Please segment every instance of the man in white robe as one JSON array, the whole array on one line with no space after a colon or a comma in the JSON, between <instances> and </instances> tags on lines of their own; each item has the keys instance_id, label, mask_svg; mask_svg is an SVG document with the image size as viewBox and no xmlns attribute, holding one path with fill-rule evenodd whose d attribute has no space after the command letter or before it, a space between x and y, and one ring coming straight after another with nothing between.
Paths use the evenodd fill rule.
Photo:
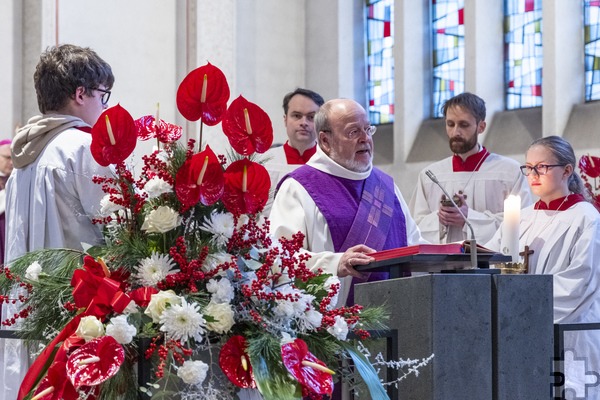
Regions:
<instances>
[{"instance_id":1,"label":"man in white robe","mask_svg":"<svg viewBox=\"0 0 600 400\"><path fill-rule=\"evenodd\" d=\"M98 216L101 199L104 195L101 186L92 182L94 175L106 176L111 175L110 169L99 166L90 153L91 129L107 105L114 79L111 67L91 49L70 45L60 45L43 53L37 66L34 78L39 107L42 114L31 118L26 125L18 131L12 146L12 160L15 168L8 182L6 210L7 218L6 255L7 264L28 252L44 248L69 248L82 250L85 244L100 244L102 240L101 227L92 223L92 219ZM0 400L15 400L19 387L28 367L27 351L18 340L0 340ZM3 317L11 317L18 309L18 304L3 308Z\"/></svg>"},{"instance_id":2,"label":"man in white robe","mask_svg":"<svg viewBox=\"0 0 600 400\"><path fill-rule=\"evenodd\" d=\"M411 212L417 223L424 238L433 243L448 243L460 241L470 238L470 231L456 208L450 204L442 205L443 192L424 172L430 170L449 194L455 197L456 202L472 226L477 240L481 243L488 241L495 233L503 218L504 199L509 195L520 195L522 208L532 203L530 191L526 180L519 170L519 165L515 160L490 152L477 143L478 135L484 132L486 126L485 117L486 112L484 100L470 93L463 93L448 100L443 107L443 111L450 148L454 155L432 164L420 172L416 187L409 204Z\"/></svg>"},{"instance_id":3,"label":"man in white robe","mask_svg":"<svg viewBox=\"0 0 600 400\"><path fill-rule=\"evenodd\" d=\"M314 123L314 117L324 101L321 95L309 89L298 88L284 96L283 103L284 114L283 119L287 136L287 140L283 145L269 149L263 157L266 161L264 165L269 173L271 181L271 193L274 193L274 189L282 177L304 164L316 153L317 141ZM273 196L271 196L263 214L268 215Z\"/></svg>"},{"instance_id":4,"label":"man in white robe","mask_svg":"<svg viewBox=\"0 0 600 400\"><path fill-rule=\"evenodd\" d=\"M336 251L332 230L337 231L342 220L328 221L325 214L305 187L293 175L282 181L275 198L270 216L272 233L276 238L283 237L289 238L300 231L305 235L303 248L312 255L306 265L313 270L320 268L325 272L344 278L338 304L344 305L350 289L351 277L362 277L353 267L357 265L366 265L374 260L367 254L374 251L361 242L345 243L349 248L342 251ZM313 168L317 171L309 172L308 178L316 178L316 174L323 173L350 184L357 183L361 185L374 173L379 170L372 165L372 152L373 148L372 131L364 108L354 101L337 99L327 102L317 114L316 125L319 136L319 142L316 153L303 168ZM393 183L389 198L395 199L401 211L394 215L392 225L402 225L405 230L405 245L425 243L414 220L410 216L407 206L397 186ZM342 213L346 210L341 202L346 196L332 187L321 187L322 194L334 203ZM368 231L369 225L365 217L363 228ZM354 216L353 210L347 210L351 220Z\"/></svg>"}]
</instances>

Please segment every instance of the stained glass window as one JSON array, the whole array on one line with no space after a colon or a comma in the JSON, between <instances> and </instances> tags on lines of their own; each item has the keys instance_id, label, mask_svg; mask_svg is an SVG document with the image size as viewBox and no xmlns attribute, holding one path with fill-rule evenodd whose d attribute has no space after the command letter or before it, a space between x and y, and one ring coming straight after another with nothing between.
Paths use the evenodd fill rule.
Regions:
<instances>
[{"instance_id":1,"label":"stained glass window","mask_svg":"<svg viewBox=\"0 0 600 400\"><path fill-rule=\"evenodd\" d=\"M584 0L584 38L585 62L586 101L596 100L600 100L600 1L596 0Z\"/></svg>"},{"instance_id":2,"label":"stained glass window","mask_svg":"<svg viewBox=\"0 0 600 400\"><path fill-rule=\"evenodd\" d=\"M437 117L443 117L441 107L444 102L455 95L464 92L464 67L465 63L464 46L464 0L432 0L432 12L433 84L433 105L432 116Z\"/></svg>"},{"instance_id":3,"label":"stained glass window","mask_svg":"<svg viewBox=\"0 0 600 400\"><path fill-rule=\"evenodd\" d=\"M394 75L393 42L394 33L393 29L394 13L393 0L367 0L367 67L368 81L367 88L368 110L370 122L376 124L391 123L394 119Z\"/></svg>"},{"instance_id":4,"label":"stained glass window","mask_svg":"<svg viewBox=\"0 0 600 400\"><path fill-rule=\"evenodd\" d=\"M506 106L507 110L542 106L542 0L505 0L504 34L505 38L505 66Z\"/></svg>"}]
</instances>

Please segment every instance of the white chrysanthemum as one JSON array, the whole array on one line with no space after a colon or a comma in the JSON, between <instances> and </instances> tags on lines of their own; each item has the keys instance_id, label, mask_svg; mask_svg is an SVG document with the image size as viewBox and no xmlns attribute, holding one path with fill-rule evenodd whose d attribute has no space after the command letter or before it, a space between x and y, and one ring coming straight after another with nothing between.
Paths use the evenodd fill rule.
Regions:
<instances>
[{"instance_id":1,"label":"white chrysanthemum","mask_svg":"<svg viewBox=\"0 0 600 400\"><path fill-rule=\"evenodd\" d=\"M324 283L324 289L328 291L328 292L331 290L331 286L335 284L340 286L340 281L338 277L334 276L329 276ZM333 310L331 309L336 308L340 291L339 287L338 286L338 291L335 296L333 296L329 305L327 308L329 310Z\"/></svg>"},{"instance_id":2,"label":"white chrysanthemum","mask_svg":"<svg viewBox=\"0 0 600 400\"><path fill-rule=\"evenodd\" d=\"M346 340L349 328L347 323L344 318L338 315L339 316L335 316L335 321L334 325L326 329L328 332L339 340Z\"/></svg>"},{"instance_id":3,"label":"white chrysanthemum","mask_svg":"<svg viewBox=\"0 0 600 400\"><path fill-rule=\"evenodd\" d=\"M182 299L181 305L174 305L164 310L160 317L161 326L160 331L165 332L169 338L176 340L185 341L193 337L198 342L202 341L202 336L205 332L206 322L199 310L199 305L195 303L189 303L184 299Z\"/></svg>"},{"instance_id":4,"label":"white chrysanthemum","mask_svg":"<svg viewBox=\"0 0 600 400\"><path fill-rule=\"evenodd\" d=\"M128 344L132 342L134 337L137 333L137 329L132 325L128 323L126 315L120 315L113 318L109 322L106 327L106 335L111 336L120 344Z\"/></svg>"},{"instance_id":5,"label":"white chrysanthemum","mask_svg":"<svg viewBox=\"0 0 600 400\"><path fill-rule=\"evenodd\" d=\"M211 301L218 303L230 303L234 296L234 289L231 283L228 279L222 279L216 280L211 278L207 284L207 291L212 293Z\"/></svg>"},{"instance_id":6,"label":"white chrysanthemum","mask_svg":"<svg viewBox=\"0 0 600 400\"><path fill-rule=\"evenodd\" d=\"M173 190L172 186L165 181L161 177L155 176L149 180L144 186L144 191L148 194L148 198L150 199L158 197L163 194L172 192Z\"/></svg>"},{"instance_id":7,"label":"white chrysanthemum","mask_svg":"<svg viewBox=\"0 0 600 400\"><path fill-rule=\"evenodd\" d=\"M38 281L39 277L39 276L42 272L42 266L36 261L35 261L27 267L25 274L25 278L31 281Z\"/></svg>"},{"instance_id":8,"label":"white chrysanthemum","mask_svg":"<svg viewBox=\"0 0 600 400\"><path fill-rule=\"evenodd\" d=\"M184 383L192 385L199 385L203 383L206 378L209 367L206 363L198 360L193 361L189 360L186 360L181 367L179 367L177 372L177 376L182 379Z\"/></svg>"},{"instance_id":9,"label":"white chrysanthemum","mask_svg":"<svg viewBox=\"0 0 600 400\"><path fill-rule=\"evenodd\" d=\"M219 247L224 247L232 236L234 231L234 219L232 214L228 213L220 213L216 211L212 211L209 217L205 217L204 222L200 227L201 230L208 232L212 234L211 243Z\"/></svg>"},{"instance_id":10,"label":"white chrysanthemum","mask_svg":"<svg viewBox=\"0 0 600 400\"><path fill-rule=\"evenodd\" d=\"M228 333L235 322L234 319L234 312L230 304L224 303L215 303L211 301L204 309L204 314L212 317L217 321L211 322L207 322L207 328L212 331L221 334Z\"/></svg>"},{"instance_id":11,"label":"white chrysanthemum","mask_svg":"<svg viewBox=\"0 0 600 400\"><path fill-rule=\"evenodd\" d=\"M211 272L219 265L227 262L231 262L233 257L231 254L223 252L219 252L217 253L209 254L206 258L201 269L205 272ZM226 271L219 271L216 276L226 276Z\"/></svg>"},{"instance_id":12,"label":"white chrysanthemum","mask_svg":"<svg viewBox=\"0 0 600 400\"><path fill-rule=\"evenodd\" d=\"M101 199L100 204L101 208L100 209L100 216L103 217L107 217L114 213L116 213L124 208L122 206L115 203L110 200L110 194L107 194Z\"/></svg>"},{"instance_id":13,"label":"white chrysanthemum","mask_svg":"<svg viewBox=\"0 0 600 400\"><path fill-rule=\"evenodd\" d=\"M151 256L151 257L141 260L140 265L135 268L137 272L135 275L141 285L146 286L154 286L165 278L172 271L175 266L175 264L171 258L167 255L162 255L154 251Z\"/></svg>"},{"instance_id":14,"label":"white chrysanthemum","mask_svg":"<svg viewBox=\"0 0 600 400\"><path fill-rule=\"evenodd\" d=\"M138 313L140 310L138 306L132 299L123 311L124 314L131 314Z\"/></svg>"},{"instance_id":15,"label":"white chrysanthemum","mask_svg":"<svg viewBox=\"0 0 600 400\"><path fill-rule=\"evenodd\" d=\"M301 330L306 331L314 330L320 327L322 322L323 317L321 313L311 308L311 309L302 314L299 319L299 326Z\"/></svg>"}]
</instances>

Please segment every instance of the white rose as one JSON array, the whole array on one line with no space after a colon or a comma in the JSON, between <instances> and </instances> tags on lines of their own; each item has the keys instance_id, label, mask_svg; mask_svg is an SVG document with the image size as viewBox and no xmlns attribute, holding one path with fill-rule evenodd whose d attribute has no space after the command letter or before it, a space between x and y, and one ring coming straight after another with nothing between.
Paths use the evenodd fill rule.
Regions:
<instances>
[{"instance_id":1,"label":"white rose","mask_svg":"<svg viewBox=\"0 0 600 400\"><path fill-rule=\"evenodd\" d=\"M134 337L137 333L137 329L133 326L128 323L126 315L119 315L119 316L112 318L109 323L106 327L106 334L113 337L118 343L123 344L127 344L132 342Z\"/></svg>"},{"instance_id":2,"label":"white rose","mask_svg":"<svg viewBox=\"0 0 600 400\"><path fill-rule=\"evenodd\" d=\"M207 364L203 362L198 360L194 361L186 360L183 364L177 371L177 376L182 379L184 383L192 385L200 385L205 380L209 368Z\"/></svg>"},{"instance_id":3,"label":"white rose","mask_svg":"<svg viewBox=\"0 0 600 400\"><path fill-rule=\"evenodd\" d=\"M101 321L94 316L86 316L81 319L79 323L78 327L75 333L78 337L83 338L87 342L95 338L100 337L104 335L104 327Z\"/></svg>"},{"instance_id":4,"label":"white rose","mask_svg":"<svg viewBox=\"0 0 600 400\"><path fill-rule=\"evenodd\" d=\"M26 270L25 274L25 278L31 281L38 281L40 275L42 271L42 266L36 261L35 261L31 264L30 264Z\"/></svg>"},{"instance_id":5,"label":"white rose","mask_svg":"<svg viewBox=\"0 0 600 400\"><path fill-rule=\"evenodd\" d=\"M228 332L235 323L234 318L234 312L232 308L229 304L221 303L217 303L211 302L204 308L204 314L209 315L218 321L212 322L207 322L207 328L212 331L221 334Z\"/></svg>"},{"instance_id":6,"label":"white rose","mask_svg":"<svg viewBox=\"0 0 600 400\"><path fill-rule=\"evenodd\" d=\"M348 332L348 325L344 318L338 315L339 316L335 316L335 321L334 325L326 329L328 332L339 340L346 340Z\"/></svg>"},{"instance_id":7,"label":"white rose","mask_svg":"<svg viewBox=\"0 0 600 400\"><path fill-rule=\"evenodd\" d=\"M181 305L182 299L178 296L171 290L166 291L161 291L158 293L152 295L149 303L144 313L152 318L153 322L157 323L160 322L160 317L165 309L173 305Z\"/></svg>"},{"instance_id":8,"label":"white rose","mask_svg":"<svg viewBox=\"0 0 600 400\"><path fill-rule=\"evenodd\" d=\"M146 231L149 233L164 233L173 229L179 225L181 219L178 213L174 210L167 206L160 206L156 209L151 211L146 217L141 229Z\"/></svg>"},{"instance_id":9,"label":"white rose","mask_svg":"<svg viewBox=\"0 0 600 400\"><path fill-rule=\"evenodd\" d=\"M158 197L163 194L172 192L172 186L158 176L152 178L145 184L144 189L148 194L148 198L152 199Z\"/></svg>"}]
</instances>

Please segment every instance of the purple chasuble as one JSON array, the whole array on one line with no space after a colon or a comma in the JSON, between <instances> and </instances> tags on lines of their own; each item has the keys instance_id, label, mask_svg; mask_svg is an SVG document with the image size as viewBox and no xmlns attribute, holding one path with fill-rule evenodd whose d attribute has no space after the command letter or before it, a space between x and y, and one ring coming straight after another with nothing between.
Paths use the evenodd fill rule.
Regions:
<instances>
[{"instance_id":1,"label":"purple chasuble","mask_svg":"<svg viewBox=\"0 0 600 400\"><path fill-rule=\"evenodd\" d=\"M356 244L364 244L378 251L407 246L407 241L405 217L400 204L396 196L393 180L390 176L375 168L366 180L353 180L339 177L325 173L310 166L305 165L285 176L280 183L288 177L292 177L304 187L326 219L332 238L335 252L343 252ZM353 288L354 283L387 279L389 273L371 273L367 281L353 278L347 304L354 304Z\"/></svg>"}]
</instances>

